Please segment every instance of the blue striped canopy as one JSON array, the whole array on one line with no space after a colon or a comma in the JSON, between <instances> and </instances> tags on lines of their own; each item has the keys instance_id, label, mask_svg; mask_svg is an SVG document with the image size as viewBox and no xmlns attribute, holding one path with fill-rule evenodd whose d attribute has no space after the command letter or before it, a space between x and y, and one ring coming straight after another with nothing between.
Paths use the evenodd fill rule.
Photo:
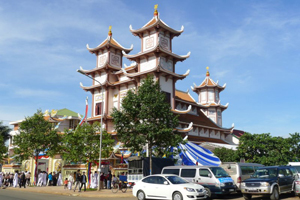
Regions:
<instances>
[{"instance_id":1,"label":"blue striped canopy","mask_svg":"<svg viewBox=\"0 0 300 200\"><path fill-rule=\"evenodd\" d=\"M185 165L206 165L219 166L221 163L220 159L214 155L211 151L193 143L189 142L188 141L185 145L181 144L178 147L181 151L179 155L182 160L182 164Z\"/></svg>"}]
</instances>

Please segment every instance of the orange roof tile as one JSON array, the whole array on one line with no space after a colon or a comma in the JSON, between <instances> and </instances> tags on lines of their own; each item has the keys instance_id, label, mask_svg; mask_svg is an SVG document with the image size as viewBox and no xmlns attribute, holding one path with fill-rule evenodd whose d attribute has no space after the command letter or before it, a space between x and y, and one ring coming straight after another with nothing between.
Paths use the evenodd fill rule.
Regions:
<instances>
[{"instance_id":1,"label":"orange roof tile","mask_svg":"<svg viewBox=\"0 0 300 200\"><path fill-rule=\"evenodd\" d=\"M122 49L123 49L113 38L110 40L111 44L112 44Z\"/></svg>"},{"instance_id":2,"label":"orange roof tile","mask_svg":"<svg viewBox=\"0 0 300 200\"><path fill-rule=\"evenodd\" d=\"M176 90L175 93L175 97L182 100L194 103L196 103L193 99L188 93Z\"/></svg>"},{"instance_id":3,"label":"orange roof tile","mask_svg":"<svg viewBox=\"0 0 300 200\"><path fill-rule=\"evenodd\" d=\"M149 23L144 26L144 27L148 27L154 24L155 22L156 24L156 19L154 17Z\"/></svg>"}]
</instances>

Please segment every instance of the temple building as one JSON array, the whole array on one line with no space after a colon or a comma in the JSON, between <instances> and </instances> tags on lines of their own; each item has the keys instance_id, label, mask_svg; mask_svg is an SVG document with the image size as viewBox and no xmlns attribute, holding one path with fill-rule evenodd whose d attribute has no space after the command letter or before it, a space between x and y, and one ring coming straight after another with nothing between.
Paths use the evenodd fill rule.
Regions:
<instances>
[{"instance_id":1,"label":"temple building","mask_svg":"<svg viewBox=\"0 0 300 200\"><path fill-rule=\"evenodd\" d=\"M9 133L10 135L8 150L8 157L5 161L4 165L2 167L2 171L5 173L14 173L16 169L20 172L23 171L27 171L31 172L32 178L34 178L34 171L36 167L35 161L35 157L31 157L30 159L22 161L22 163L18 163L14 158L14 150L15 146L13 142L14 136L20 134L19 129L20 125L25 119L22 120L10 122L10 125L13 125L13 130ZM44 114L44 119L54 124L59 133L64 133L64 129L75 129L80 121L82 116L77 113L66 108L63 109L50 111L46 110ZM37 167L37 171L39 170L49 172L57 172L62 171L63 177L67 177L67 174L74 171L74 172L79 168L85 169L86 168L84 164L83 165L73 166L68 168L68 164L66 167L63 160L59 154L53 157L48 156L45 152L41 152L38 157L39 161L39 165Z\"/></svg>"},{"instance_id":2,"label":"temple building","mask_svg":"<svg viewBox=\"0 0 300 200\"><path fill-rule=\"evenodd\" d=\"M198 94L197 101L190 95L189 91L185 92L176 89L175 85L189 75L190 69L183 74L176 73L176 65L178 61L182 62L191 56L189 51L186 55L178 55L172 51L172 46L173 38L178 37L184 32L183 25L180 30L176 30L168 26L159 16L160 15L155 7L154 15L152 19L142 27L134 30L130 24L130 30L132 34L141 40L141 49L139 53L132 55L130 53L134 47L125 48L114 38L110 26L107 38L95 48L91 48L87 45L88 51L96 56L96 67L89 70L82 69L80 70L94 79L91 86L84 86L80 83L82 89L92 94L92 113L87 122L91 122L103 120L103 128L113 135L118 135L114 128L113 120L111 113L114 107L120 109L122 101L128 90L138 88L144 78L148 75L153 75L156 80L160 83L161 90L165 93L171 107L172 112L179 115L179 126L177 130L184 135L188 135L188 141L199 144L206 142L227 144L237 144L239 140L232 136L233 126L229 128L224 128L222 122L222 112L229 106L220 104L220 92L224 90L226 85L221 86L216 82L211 79L210 74L207 67L206 76L200 85L192 87L192 91ZM131 66L123 65L123 57L127 58L131 62Z\"/></svg>"}]
</instances>

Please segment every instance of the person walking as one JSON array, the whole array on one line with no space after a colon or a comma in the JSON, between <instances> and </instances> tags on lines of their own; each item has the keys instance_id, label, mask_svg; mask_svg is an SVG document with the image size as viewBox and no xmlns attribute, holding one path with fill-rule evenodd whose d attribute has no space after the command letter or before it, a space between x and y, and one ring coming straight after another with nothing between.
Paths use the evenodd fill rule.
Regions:
<instances>
[{"instance_id":1,"label":"person walking","mask_svg":"<svg viewBox=\"0 0 300 200\"><path fill-rule=\"evenodd\" d=\"M71 190L72 190L72 186L74 181L73 174L72 176L71 172L68 178L68 189Z\"/></svg>"},{"instance_id":2,"label":"person walking","mask_svg":"<svg viewBox=\"0 0 300 200\"><path fill-rule=\"evenodd\" d=\"M53 179L52 172L50 172L48 176L48 186L52 186L53 184Z\"/></svg>"},{"instance_id":3,"label":"person walking","mask_svg":"<svg viewBox=\"0 0 300 200\"><path fill-rule=\"evenodd\" d=\"M37 186L42 186L43 184L43 174L40 170L38 174L38 179Z\"/></svg>"},{"instance_id":4,"label":"person walking","mask_svg":"<svg viewBox=\"0 0 300 200\"><path fill-rule=\"evenodd\" d=\"M110 171L109 170L107 181L107 189L111 189L111 187L112 175Z\"/></svg>"},{"instance_id":5,"label":"person walking","mask_svg":"<svg viewBox=\"0 0 300 200\"><path fill-rule=\"evenodd\" d=\"M104 180L105 178L104 173L101 173L100 178L100 189L104 189Z\"/></svg>"},{"instance_id":6,"label":"person walking","mask_svg":"<svg viewBox=\"0 0 300 200\"><path fill-rule=\"evenodd\" d=\"M15 187L16 188L19 182L18 174L18 170L16 170L15 173L13 180L13 187Z\"/></svg>"},{"instance_id":7,"label":"person walking","mask_svg":"<svg viewBox=\"0 0 300 200\"><path fill-rule=\"evenodd\" d=\"M63 184L63 182L61 172L59 172L57 183L57 186L62 186Z\"/></svg>"},{"instance_id":8,"label":"person walking","mask_svg":"<svg viewBox=\"0 0 300 200\"><path fill-rule=\"evenodd\" d=\"M30 178L31 174L32 173L28 172L25 174L26 182L27 186L30 186Z\"/></svg>"},{"instance_id":9,"label":"person walking","mask_svg":"<svg viewBox=\"0 0 300 200\"><path fill-rule=\"evenodd\" d=\"M77 170L75 184L74 193L78 185L78 187L80 193L80 189L81 177L80 170Z\"/></svg>"},{"instance_id":10,"label":"person walking","mask_svg":"<svg viewBox=\"0 0 300 200\"><path fill-rule=\"evenodd\" d=\"M85 172L83 172L83 175L81 177L81 186L79 191L80 193L83 185L84 185L84 191L86 191L86 188L87 178L85 174Z\"/></svg>"},{"instance_id":11,"label":"person walking","mask_svg":"<svg viewBox=\"0 0 300 200\"><path fill-rule=\"evenodd\" d=\"M26 187L26 177L24 172L22 172L22 174L20 176L19 187L21 188L23 185L25 189Z\"/></svg>"},{"instance_id":12,"label":"person walking","mask_svg":"<svg viewBox=\"0 0 300 200\"><path fill-rule=\"evenodd\" d=\"M68 178L65 178L64 185L64 189L67 189L68 187Z\"/></svg>"},{"instance_id":13,"label":"person walking","mask_svg":"<svg viewBox=\"0 0 300 200\"><path fill-rule=\"evenodd\" d=\"M94 179L94 185L93 183L94 187L92 188L98 188L98 180L99 182L98 178L99 179L97 171L95 171L93 181Z\"/></svg>"},{"instance_id":14,"label":"person walking","mask_svg":"<svg viewBox=\"0 0 300 200\"><path fill-rule=\"evenodd\" d=\"M47 186L47 175L46 171L43 171L43 174L42 185Z\"/></svg>"},{"instance_id":15,"label":"person walking","mask_svg":"<svg viewBox=\"0 0 300 200\"><path fill-rule=\"evenodd\" d=\"M2 182L4 178L3 174L2 173L1 171L0 173L0 187L2 187Z\"/></svg>"}]
</instances>

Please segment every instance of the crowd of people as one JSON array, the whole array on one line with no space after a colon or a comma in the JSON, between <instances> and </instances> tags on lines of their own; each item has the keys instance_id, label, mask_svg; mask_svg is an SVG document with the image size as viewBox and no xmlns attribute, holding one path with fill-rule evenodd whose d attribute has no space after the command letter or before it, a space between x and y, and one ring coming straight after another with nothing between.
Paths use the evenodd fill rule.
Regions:
<instances>
[{"instance_id":1,"label":"crowd of people","mask_svg":"<svg viewBox=\"0 0 300 200\"><path fill-rule=\"evenodd\" d=\"M30 179L31 173L26 171L24 172L18 173L20 172L16 171L15 174L11 173L4 173L0 172L0 187L6 188L7 187L22 187L26 188L26 185L30 185Z\"/></svg>"},{"instance_id":2,"label":"crowd of people","mask_svg":"<svg viewBox=\"0 0 300 200\"><path fill-rule=\"evenodd\" d=\"M106 174L100 172L100 182L99 179L99 175L97 171L90 173L89 178L90 182L85 172L81 173L78 169L77 172L72 173L64 180L62 180L62 176L60 172L56 173L57 172L50 172L49 174L45 171L39 171L37 180L36 185L40 187L45 186L60 186L64 185L64 189L72 190L73 185L74 187L73 191L75 192L78 187L78 192L81 192L82 187L84 187L84 191L86 191L87 185L89 183L90 188L97 189L99 185L101 189L111 189L111 185L113 185L119 181L115 175L112 175L110 171ZM17 170L14 174L10 173L3 174L5 173L0 172L0 187L6 188L7 187L22 187L26 188L26 186L30 186L32 184L30 180L31 175L30 172L25 171L20 173Z\"/></svg>"}]
</instances>

